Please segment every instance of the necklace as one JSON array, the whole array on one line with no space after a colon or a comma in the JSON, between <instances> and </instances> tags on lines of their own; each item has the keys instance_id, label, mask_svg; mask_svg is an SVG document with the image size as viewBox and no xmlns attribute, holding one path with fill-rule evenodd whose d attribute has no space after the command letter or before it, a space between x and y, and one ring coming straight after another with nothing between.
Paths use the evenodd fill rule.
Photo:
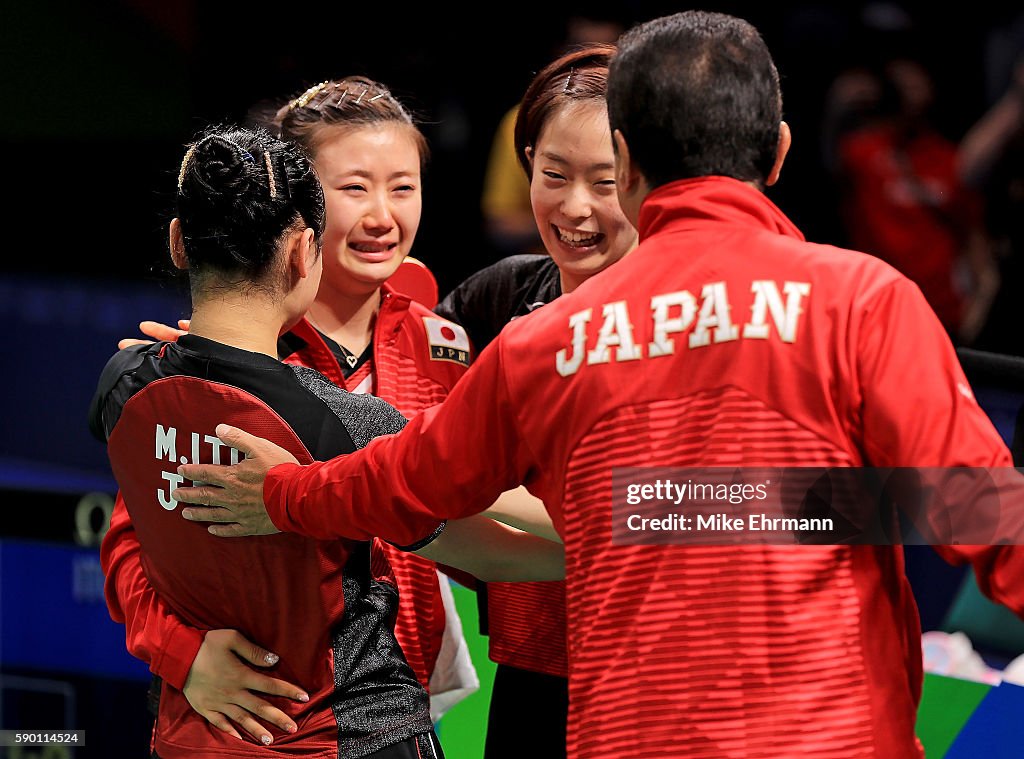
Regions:
<instances>
[{"instance_id":1,"label":"necklace","mask_svg":"<svg viewBox=\"0 0 1024 759\"><path fill-rule=\"evenodd\" d=\"M358 363L359 357L339 343L337 344L350 368L355 368L356 364Z\"/></svg>"},{"instance_id":2,"label":"necklace","mask_svg":"<svg viewBox=\"0 0 1024 759\"><path fill-rule=\"evenodd\" d=\"M340 352L336 352L335 355L339 360L344 359L349 369L355 369L359 362L360 353L354 353L335 339L329 336L325 331L320 328L307 316L306 320L313 329L327 341L328 345L337 345ZM363 348L362 352L366 352L368 348ZM330 352L335 352L333 348Z\"/></svg>"},{"instance_id":3,"label":"necklace","mask_svg":"<svg viewBox=\"0 0 1024 759\"><path fill-rule=\"evenodd\" d=\"M330 344L336 345L340 352L339 358L343 358L351 369L355 369L360 359L360 355L352 352L335 339L328 337L327 333L322 330L307 316L307 319L313 328Z\"/></svg>"}]
</instances>

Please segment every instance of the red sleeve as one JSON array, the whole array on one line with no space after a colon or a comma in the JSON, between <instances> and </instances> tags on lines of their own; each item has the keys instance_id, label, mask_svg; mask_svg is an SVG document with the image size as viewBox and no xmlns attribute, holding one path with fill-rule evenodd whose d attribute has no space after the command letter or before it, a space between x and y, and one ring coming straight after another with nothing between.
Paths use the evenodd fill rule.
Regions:
<instances>
[{"instance_id":1,"label":"red sleeve","mask_svg":"<svg viewBox=\"0 0 1024 759\"><path fill-rule=\"evenodd\" d=\"M915 285L902 277L881 291L868 308L861 328L858 351L865 451L869 464L876 467L965 467L990 469L999 486L1003 525L1008 533L1019 534L1024 518L1024 485L1019 474L1012 470L1012 456L985 412L979 407L945 331ZM952 564L972 563L982 592L1024 617L1024 545L935 545L935 550Z\"/></svg>"},{"instance_id":2,"label":"red sleeve","mask_svg":"<svg viewBox=\"0 0 1024 759\"><path fill-rule=\"evenodd\" d=\"M151 671L179 690L183 689L189 671L203 641L204 632L186 625L164 604L149 584L141 562L141 547L122 497L118 492L109 528L101 543L101 563L105 578L105 597L112 620L126 624L126 645L129 653L150 665Z\"/></svg>"},{"instance_id":3,"label":"red sleeve","mask_svg":"<svg viewBox=\"0 0 1024 759\"><path fill-rule=\"evenodd\" d=\"M363 540L378 536L400 545L413 545L436 529L438 519L454 519L478 513L489 507L500 493L522 483L529 471L529 457L518 433L514 405L510 399L501 359L501 338L489 345L444 402L417 415L399 434L376 438L364 448L352 454L305 466L287 464L274 467L268 474L263 491L269 517L279 529L319 539L346 537Z\"/></svg>"},{"instance_id":4,"label":"red sleeve","mask_svg":"<svg viewBox=\"0 0 1024 759\"><path fill-rule=\"evenodd\" d=\"M865 316L858 327L857 364L862 397L863 443L867 461L875 467L1012 467L1010 453L989 418L976 401L946 332L916 285L902 276L888 284L865 307Z\"/></svg>"}]
</instances>

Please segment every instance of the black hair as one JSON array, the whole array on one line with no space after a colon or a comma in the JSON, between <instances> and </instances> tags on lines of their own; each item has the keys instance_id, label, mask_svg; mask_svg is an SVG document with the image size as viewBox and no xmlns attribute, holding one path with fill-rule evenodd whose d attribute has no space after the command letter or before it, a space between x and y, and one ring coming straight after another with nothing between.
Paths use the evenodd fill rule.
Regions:
<instances>
[{"instance_id":1,"label":"black hair","mask_svg":"<svg viewBox=\"0 0 1024 759\"><path fill-rule=\"evenodd\" d=\"M778 73L762 37L750 23L732 16L700 11L688 11L642 23L619 38L619 50L610 65L608 91L610 125L625 136L633 162L652 188L679 179L716 175L763 184L774 164L782 114L782 103Z\"/></svg>"},{"instance_id":2,"label":"black hair","mask_svg":"<svg viewBox=\"0 0 1024 759\"><path fill-rule=\"evenodd\" d=\"M191 272L209 269L244 280L259 281L268 271L276 256L282 235L298 228L313 228L318 248L325 225L324 195L312 165L298 147L273 138L266 130L217 125L207 130L188 148L179 173L176 206Z\"/></svg>"}]
</instances>

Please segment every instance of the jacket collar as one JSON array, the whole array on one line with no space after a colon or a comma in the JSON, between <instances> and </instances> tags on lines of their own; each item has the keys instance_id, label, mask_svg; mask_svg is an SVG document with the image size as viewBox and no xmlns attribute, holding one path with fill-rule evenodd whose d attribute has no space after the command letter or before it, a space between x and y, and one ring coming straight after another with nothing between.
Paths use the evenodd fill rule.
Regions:
<instances>
[{"instance_id":1,"label":"jacket collar","mask_svg":"<svg viewBox=\"0 0 1024 759\"><path fill-rule=\"evenodd\" d=\"M697 228L712 224L740 225L764 229L804 241L804 235L763 193L743 182L728 177L714 176L680 180L657 187L644 199L639 216L639 236L641 241L656 233Z\"/></svg>"},{"instance_id":2,"label":"jacket collar","mask_svg":"<svg viewBox=\"0 0 1024 759\"><path fill-rule=\"evenodd\" d=\"M374 333L375 343L382 341L390 343L395 340L401 329L401 325L410 307L412 301L410 297L393 289L386 281L382 286L381 304L378 313Z\"/></svg>"},{"instance_id":3,"label":"jacket collar","mask_svg":"<svg viewBox=\"0 0 1024 759\"><path fill-rule=\"evenodd\" d=\"M282 353L289 355L300 352L304 355L303 363L317 369L337 385L344 387L345 382L337 363L337 359L319 333L304 317L282 339ZM376 362L381 344L390 344L396 340L404 318L410 307L411 299L384 283L381 288L381 302L373 331L374 357Z\"/></svg>"},{"instance_id":4,"label":"jacket collar","mask_svg":"<svg viewBox=\"0 0 1024 759\"><path fill-rule=\"evenodd\" d=\"M189 333L179 337L172 345L178 350L203 359L211 359L257 369L267 369L278 370L283 368L283 364L278 360L270 356L232 346L194 334Z\"/></svg>"}]
</instances>

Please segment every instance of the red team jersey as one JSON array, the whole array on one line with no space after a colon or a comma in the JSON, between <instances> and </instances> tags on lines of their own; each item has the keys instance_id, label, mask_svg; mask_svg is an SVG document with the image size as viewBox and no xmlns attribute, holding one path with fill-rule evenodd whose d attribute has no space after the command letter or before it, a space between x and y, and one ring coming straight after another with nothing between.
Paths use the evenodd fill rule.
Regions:
<instances>
[{"instance_id":1,"label":"red team jersey","mask_svg":"<svg viewBox=\"0 0 1024 759\"><path fill-rule=\"evenodd\" d=\"M354 455L308 466L282 465L269 473L263 495L276 526L317 538L383 536L400 543L413 540L439 517L460 517L521 482L544 501L565 542L570 688L568 751L570 757L804 757L811 759L921 756L913 730L923 677L919 622L899 546L625 546L612 541L612 467L833 466L1011 466L1010 453L971 393L947 336L915 284L875 257L804 241L800 232L762 193L736 180L717 177L672 182L651 192L640 211L640 246L613 268L510 326L486 349L445 403L418 416L402 434L374 441ZM984 591L1020 613L1024 610L1024 557L1015 546L936 547L950 562L972 561Z\"/></svg>"},{"instance_id":2,"label":"red team jersey","mask_svg":"<svg viewBox=\"0 0 1024 759\"><path fill-rule=\"evenodd\" d=\"M492 661L525 670L566 678L568 670L565 631L565 587L562 581L545 582L485 583L486 634L489 640L489 655ZM561 295L560 273L554 261L547 255L517 255L507 257L471 276L457 287L435 308L435 312L460 324L466 329L476 354L484 349L510 321L532 312ZM550 714L551 719L558 719L558 714Z\"/></svg>"},{"instance_id":3,"label":"red team jersey","mask_svg":"<svg viewBox=\"0 0 1024 759\"><path fill-rule=\"evenodd\" d=\"M343 376L336 358L318 332L304 319L290 333L304 344L291 354L282 356L283 361L317 369L339 386L353 392L369 392L393 405L405 418L412 418L421 411L442 402L469 365L469 342L464 329L438 317L424 306L384 284L382 288L382 300L373 334L373 357L347 378ZM399 587L399 613L396 623L396 634L410 663L427 688L441 646L446 620L434 562L400 550L382 541L375 541L375 551L382 553L389 563Z\"/></svg>"},{"instance_id":4,"label":"red team jersey","mask_svg":"<svg viewBox=\"0 0 1024 759\"><path fill-rule=\"evenodd\" d=\"M289 333L296 339L281 341L290 354L282 358L289 363L315 368L340 387L350 389L372 373L374 395L392 404L407 418L443 400L468 365L468 339L462 329L443 320L424 307L385 285L373 335L374 357L346 382L334 356L317 332L304 319ZM125 623L128 652L148 663L152 672L181 690L205 632L185 624L153 592L143 571L138 540L120 494L112 515L110 528L101 545L101 562L106 577L105 594L112 619ZM445 617L434 563L379 541L374 541L374 568L378 576L392 571L399 588L399 612L394 629L408 661L426 688L442 642Z\"/></svg>"},{"instance_id":5,"label":"red team jersey","mask_svg":"<svg viewBox=\"0 0 1024 759\"><path fill-rule=\"evenodd\" d=\"M146 582L174 614L195 629L233 628L282 655L274 674L308 690L308 703L273 699L296 723L297 733L277 736L277 751L287 754L348 759L370 755L430 731L429 698L404 658L392 628L399 598L395 585L372 579L369 542L313 541L296 536L262 536L226 542L209 535L204 527L182 519L171 493L183 480L175 471L180 462L237 462L240 454L219 441L212 430L222 420L265 434L304 462L352 451L373 435L394 433L406 423L394 408L377 399L345 393L312 369L285 365L271 357L234 348L188 334L177 341L121 351L108 362L91 408L90 423L97 436L107 440L111 464L131 516ZM211 725L189 705L181 690L166 682L161 691L153 748L162 757L264 756L268 749L250 738L241 741Z\"/></svg>"}]
</instances>

